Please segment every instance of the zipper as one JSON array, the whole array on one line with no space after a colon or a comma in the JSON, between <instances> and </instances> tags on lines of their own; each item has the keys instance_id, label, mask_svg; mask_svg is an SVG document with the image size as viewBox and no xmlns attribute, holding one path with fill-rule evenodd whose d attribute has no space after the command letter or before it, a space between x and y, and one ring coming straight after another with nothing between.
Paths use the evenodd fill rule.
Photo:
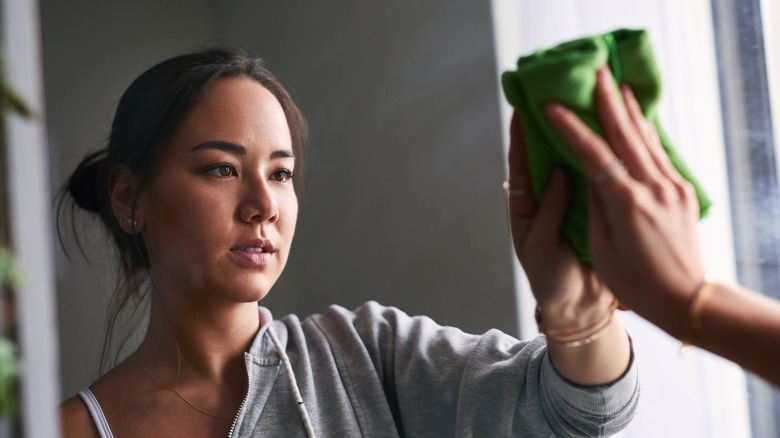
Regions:
<instances>
[{"instance_id":1,"label":"zipper","mask_svg":"<svg viewBox=\"0 0 780 438\"><path fill-rule=\"evenodd\" d=\"M239 416L247 400L250 386L249 376L248 353L244 352L245 365L246 379L247 379L245 392L244 397L234 418L231 427L229 431L228 438L232 438L235 427L236 427Z\"/></svg>"}]
</instances>

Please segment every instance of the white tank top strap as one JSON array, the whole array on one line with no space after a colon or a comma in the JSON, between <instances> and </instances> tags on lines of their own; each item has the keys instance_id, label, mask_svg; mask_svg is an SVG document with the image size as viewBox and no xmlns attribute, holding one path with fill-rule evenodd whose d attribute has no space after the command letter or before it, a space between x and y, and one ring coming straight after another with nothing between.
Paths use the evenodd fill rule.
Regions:
<instances>
[{"instance_id":1,"label":"white tank top strap","mask_svg":"<svg viewBox=\"0 0 780 438\"><path fill-rule=\"evenodd\" d=\"M84 402L88 409L95 425L101 438L113 438L113 435L110 429L104 414L97 400L92 392L87 387L78 393Z\"/></svg>"}]
</instances>

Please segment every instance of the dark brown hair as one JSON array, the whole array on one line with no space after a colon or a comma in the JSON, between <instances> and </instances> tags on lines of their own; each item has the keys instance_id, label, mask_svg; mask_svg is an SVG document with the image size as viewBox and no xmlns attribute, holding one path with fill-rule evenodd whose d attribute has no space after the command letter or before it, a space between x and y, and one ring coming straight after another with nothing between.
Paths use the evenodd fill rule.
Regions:
<instances>
[{"instance_id":1,"label":"dark brown hair","mask_svg":"<svg viewBox=\"0 0 780 438\"><path fill-rule=\"evenodd\" d=\"M125 165L139 180L138 186L133 188L135 200L155 176L161 165L170 142L188 111L202 99L210 88L221 78L245 76L255 80L266 88L278 99L285 113L290 131L296 163L296 183L300 184L302 174L304 153L308 143L308 130L304 118L284 87L266 68L262 59L248 57L237 51L213 48L168 59L148 69L133 81L120 98L113 121L109 138L105 148L87 155L80 163L67 181L60 199L59 210L69 194L77 206L84 210L97 214L116 245L119 261L119 276L108 325L101 366L105 363L107 350L117 317L141 292L149 265L149 259L141 234L128 234L121 229L112 211L108 190L108 176L117 165Z\"/></svg>"}]
</instances>

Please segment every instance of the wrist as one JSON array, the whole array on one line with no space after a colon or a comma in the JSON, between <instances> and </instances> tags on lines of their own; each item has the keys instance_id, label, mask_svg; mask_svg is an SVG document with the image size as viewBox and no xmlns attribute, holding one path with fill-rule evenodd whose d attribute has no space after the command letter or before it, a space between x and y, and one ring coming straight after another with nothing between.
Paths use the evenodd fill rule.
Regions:
<instances>
[{"instance_id":1,"label":"wrist","mask_svg":"<svg viewBox=\"0 0 780 438\"><path fill-rule=\"evenodd\" d=\"M540 332L546 336L549 342L561 344L567 347L575 347L593 342L600 337L612 321L614 313L618 306L618 300L612 296L612 300L608 306L600 305L596 306L592 305L583 311L570 315L558 316L554 323L549 324L545 318L545 311L541 306L537 306L535 317ZM550 313L555 314L555 312L546 312Z\"/></svg>"},{"instance_id":2,"label":"wrist","mask_svg":"<svg viewBox=\"0 0 780 438\"><path fill-rule=\"evenodd\" d=\"M538 326L543 326L546 330L567 332L579 330L592 325L611 312L610 308L615 300L614 296L610 294L600 294L596 296L592 296L578 300L545 302L537 301L535 316Z\"/></svg>"},{"instance_id":3,"label":"wrist","mask_svg":"<svg viewBox=\"0 0 780 438\"><path fill-rule=\"evenodd\" d=\"M704 328L702 320L705 307L708 303L717 285L710 275L705 272L703 281L697 291L693 294L688 307L684 324L681 331L682 335L680 339L682 343L682 352L685 353L691 345L698 345Z\"/></svg>"}]
</instances>

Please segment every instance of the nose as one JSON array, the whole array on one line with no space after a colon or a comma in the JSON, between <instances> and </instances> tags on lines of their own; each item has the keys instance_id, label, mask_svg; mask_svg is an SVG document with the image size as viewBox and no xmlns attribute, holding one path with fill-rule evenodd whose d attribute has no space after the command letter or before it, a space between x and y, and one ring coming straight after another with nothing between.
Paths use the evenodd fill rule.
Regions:
<instances>
[{"instance_id":1,"label":"nose","mask_svg":"<svg viewBox=\"0 0 780 438\"><path fill-rule=\"evenodd\" d=\"M242 192L242 198L239 211L240 219L245 222L277 222L279 215L279 210L278 203L272 190L267 181L263 179L254 182L245 184Z\"/></svg>"}]
</instances>

